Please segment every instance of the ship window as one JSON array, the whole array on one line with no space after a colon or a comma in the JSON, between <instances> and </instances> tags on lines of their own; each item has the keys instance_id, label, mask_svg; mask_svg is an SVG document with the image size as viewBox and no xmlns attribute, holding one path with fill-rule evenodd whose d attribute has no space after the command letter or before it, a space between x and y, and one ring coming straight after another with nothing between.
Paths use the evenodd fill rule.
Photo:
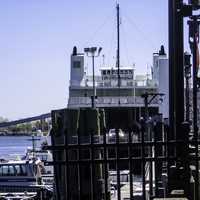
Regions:
<instances>
[{"instance_id":1,"label":"ship window","mask_svg":"<svg viewBox=\"0 0 200 200\"><path fill-rule=\"evenodd\" d=\"M81 62L79 61L74 61L73 63L73 67L76 68L81 68Z\"/></svg>"},{"instance_id":2,"label":"ship window","mask_svg":"<svg viewBox=\"0 0 200 200\"><path fill-rule=\"evenodd\" d=\"M2 174L3 176L7 176L8 174L8 166L2 166Z\"/></svg>"},{"instance_id":3,"label":"ship window","mask_svg":"<svg viewBox=\"0 0 200 200\"><path fill-rule=\"evenodd\" d=\"M19 176L21 175L20 166L19 165L15 165L15 167L16 175Z\"/></svg>"},{"instance_id":4,"label":"ship window","mask_svg":"<svg viewBox=\"0 0 200 200\"><path fill-rule=\"evenodd\" d=\"M15 174L13 166L5 165L6 166L1 166L0 169L0 176L14 176Z\"/></svg>"},{"instance_id":5,"label":"ship window","mask_svg":"<svg viewBox=\"0 0 200 200\"><path fill-rule=\"evenodd\" d=\"M20 165L21 169L21 175L22 175L26 176L27 174L27 169L25 165Z\"/></svg>"},{"instance_id":6,"label":"ship window","mask_svg":"<svg viewBox=\"0 0 200 200\"><path fill-rule=\"evenodd\" d=\"M107 70L107 74L110 74L110 70Z\"/></svg>"},{"instance_id":7,"label":"ship window","mask_svg":"<svg viewBox=\"0 0 200 200\"><path fill-rule=\"evenodd\" d=\"M0 176L6 176L8 173L8 166L0 166Z\"/></svg>"},{"instance_id":8,"label":"ship window","mask_svg":"<svg viewBox=\"0 0 200 200\"><path fill-rule=\"evenodd\" d=\"M8 166L3 166L3 176L7 176L8 174Z\"/></svg>"},{"instance_id":9,"label":"ship window","mask_svg":"<svg viewBox=\"0 0 200 200\"><path fill-rule=\"evenodd\" d=\"M41 161L47 161L47 155L40 155L39 157Z\"/></svg>"},{"instance_id":10,"label":"ship window","mask_svg":"<svg viewBox=\"0 0 200 200\"><path fill-rule=\"evenodd\" d=\"M103 75L106 75L106 71L104 69L102 72Z\"/></svg>"},{"instance_id":11,"label":"ship window","mask_svg":"<svg viewBox=\"0 0 200 200\"><path fill-rule=\"evenodd\" d=\"M10 176L14 176L15 175L14 166L9 166L9 171L8 172Z\"/></svg>"}]
</instances>

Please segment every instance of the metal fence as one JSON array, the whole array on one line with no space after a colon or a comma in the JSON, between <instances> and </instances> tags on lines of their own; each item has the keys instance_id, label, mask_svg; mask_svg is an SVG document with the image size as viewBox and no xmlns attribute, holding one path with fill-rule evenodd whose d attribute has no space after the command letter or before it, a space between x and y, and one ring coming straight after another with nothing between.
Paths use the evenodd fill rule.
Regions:
<instances>
[{"instance_id":1,"label":"metal fence","mask_svg":"<svg viewBox=\"0 0 200 200\"><path fill-rule=\"evenodd\" d=\"M144 200L165 197L186 197L192 200L199 200L199 151L198 149L199 141L197 137L184 137L178 140L169 134L169 132L163 122L153 122L141 122L141 128L135 133L132 128L126 132L121 133L117 127L111 134L108 130L97 136L93 131L84 137L79 131L77 135L64 134L60 140L63 144L57 145L53 142L53 146L49 147L54 152L54 162L49 164L55 164L56 193L57 199L81 200L85 199L98 200L125 200L132 199L137 200L139 199Z\"/></svg>"}]
</instances>

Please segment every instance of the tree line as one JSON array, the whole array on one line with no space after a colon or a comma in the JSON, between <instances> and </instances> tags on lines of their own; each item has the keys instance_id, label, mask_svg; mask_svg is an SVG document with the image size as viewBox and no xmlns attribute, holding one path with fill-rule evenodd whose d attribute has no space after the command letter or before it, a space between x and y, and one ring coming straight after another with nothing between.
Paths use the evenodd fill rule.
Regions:
<instances>
[{"instance_id":1,"label":"tree line","mask_svg":"<svg viewBox=\"0 0 200 200\"><path fill-rule=\"evenodd\" d=\"M16 125L3 128L0 128L0 132L4 132L17 133L28 133L35 132L39 130L41 130L43 132L48 131L50 126L51 126L51 120L40 120L38 121L30 122ZM8 122L9 120L5 118L1 117L0 118L0 123L3 122Z\"/></svg>"}]
</instances>

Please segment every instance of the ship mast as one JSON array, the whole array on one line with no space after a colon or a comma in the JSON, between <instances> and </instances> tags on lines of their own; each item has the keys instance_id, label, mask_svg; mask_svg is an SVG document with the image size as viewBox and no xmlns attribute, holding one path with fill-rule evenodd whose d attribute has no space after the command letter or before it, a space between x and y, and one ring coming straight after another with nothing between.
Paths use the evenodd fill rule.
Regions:
<instances>
[{"instance_id":1,"label":"ship mast","mask_svg":"<svg viewBox=\"0 0 200 200\"><path fill-rule=\"evenodd\" d=\"M118 75L118 81L119 95L120 97L120 26L119 11L119 5L118 2L116 7L117 11L117 61L116 65L117 63ZM120 101L119 99L119 103L120 105Z\"/></svg>"}]
</instances>

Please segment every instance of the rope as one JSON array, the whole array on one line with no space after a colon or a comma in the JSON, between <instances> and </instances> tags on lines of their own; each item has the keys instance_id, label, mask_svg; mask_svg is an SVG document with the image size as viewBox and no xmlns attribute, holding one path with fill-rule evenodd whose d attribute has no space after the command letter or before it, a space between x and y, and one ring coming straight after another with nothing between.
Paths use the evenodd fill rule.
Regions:
<instances>
[{"instance_id":1,"label":"rope","mask_svg":"<svg viewBox=\"0 0 200 200\"><path fill-rule=\"evenodd\" d=\"M130 18L126 15L124 15L127 20L134 29L135 30L137 30L140 34L138 35L142 36L142 40L143 39L148 43L146 44L150 44L148 45L155 49L156 47L155 43L151 40L149 39L149 35L147 36L137 24Z\"/></svg>"},{"instance_id":2,"label":"rope","mask_svg":"<svg viewBox=\"0 0 200 200\"><path fill-rule=\"evenodd\" d=\"M90 38L85 42L84 46L88 46L89 42L90 42L95 39L96 36L103 28L112 18L111 18L110 14L103 20L102 24L100 24L97 28L91 35L92 36L87 37Z\"/></svg>"},{"instance_id":3,"label":"rope","mask_svg":"<svg viewBox=\"0 0 200 200\"><path fill-rule=\"evenodd\" d=\"M113 56L111 56L111 53L113 49L114 44L114 40L115 36L114 37L116 30L115 26L112 30L111 37L110 41L109 39L110 42L108 52L108 64L110 67L111 63L110 58L112 57L113 59Z\"/></svg>"},{"instance_id":4,"label":"rope","mask_svg":"<svg viewBox=\"0 0 200 200\"><path fill-rule=\"evenodd\" d=\"M126 36L126 32L124 28L124 26L122 23L121 26L122 34L120 35L122 35L121 39L122 37L121 41L123 41L120 43L124 44L125 53L124 54L126 57L127 63L128 61L127 65L130 65L130 61L129 52L127 45Z\"/></svg>"}]
</instances>

